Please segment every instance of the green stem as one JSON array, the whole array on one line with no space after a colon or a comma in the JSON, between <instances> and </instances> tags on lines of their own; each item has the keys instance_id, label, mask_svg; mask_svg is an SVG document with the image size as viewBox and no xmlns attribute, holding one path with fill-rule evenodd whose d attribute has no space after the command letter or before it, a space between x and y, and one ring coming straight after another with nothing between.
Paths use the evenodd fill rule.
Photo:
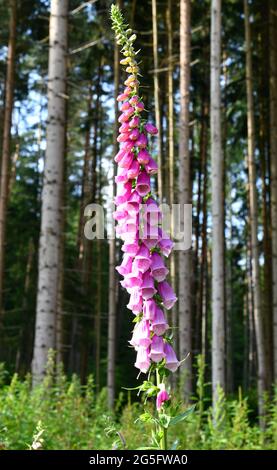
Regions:
<instances>
[{"instance_id":1,"label":"green stem","mask_svg":"<svg viewBox=\"0 0 277 470\"><path fill-rule=\"evenodd\" d=\"M160 425L159 428L160 433L161 431L162 436L160 440L160 446L161 450L167 450L167 428L163 427L165 426ZM156 378L157 386L159 386L161 382L160 375L158 369L156 369ZM160 414L160 411L159 412Z\"/></svg>"}]
</instances>

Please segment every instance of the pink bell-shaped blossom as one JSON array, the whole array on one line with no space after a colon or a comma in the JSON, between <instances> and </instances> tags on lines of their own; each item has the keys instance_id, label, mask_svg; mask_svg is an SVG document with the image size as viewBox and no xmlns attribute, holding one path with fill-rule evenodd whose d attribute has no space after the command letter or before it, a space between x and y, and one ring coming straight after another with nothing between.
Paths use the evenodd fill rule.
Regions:
<instances>
[{"instance_id":1,"label":"pink bell-shaped blossom","mask_svg":"<svg viewBox=\"0 0 277 470\"><path fill-rule=\"evenodd\" d=\"M129 130L129 123L127 122L125 122L120 126L119 131L120 133L124 133L129 132L130 128Z\"/></svg>"},{"instance_id":2,"label":"pink bell-shaped blossom","mask_svg":"<svg viewBox=\"0 0 277 470\"><path fill-rule=\"evenodd\" d=\"M134 141L136 141L138 138L140 134L138 129L136 128L132 130L129 134L129 138Z\"/></svg>"},{"instance_id":3,"label":"pink bell-shaped blossom","mask_svg":"<svg viewBox=\"0 0 277 470\"><path fill-rule=\"evenodd\" d=\"M125 150L126 153L132 151L135 145L135 142L131 140L127 140L129 141L124 142L122 146L122 150Z\"/></svg>"},{"instance_id":4,"label":"pink bell-shaped blossom","mask_svg":"<svg viewBox=\"0 0 277 470\"><path fill-rule=\"evenodd\" d=\"M144 219L150 227L156 226L160 223L162 218L162 214L158 204L154 200L152 197L148 198L145 205L144 206ZM157 237L159 238L159 230L155 231Z\"/></svg>"},{"instance_id":5,"label":"pink bell-shaped blossom","mask_svg":"<svg viewBox=\"0 0 277 470\"><path fill-rule=\"evenodd\" d=\"M121 133L117 138L117 142L119 142L119 143L127 141L129 138L130 134L125 132L126 133Z\"/></svg>"},{"instance_id":6,"label":"pink bell-shaped blossom","mask_svg":"<svg viewBox=\"0 0 277 470\"><path fill-rule=\"evenodd\" d=\"M142 112L144 109L144 103L141 101L140 101L136 104L135 108L137 112Z\"/></svg>"},{"instance_id":7,"label":"pink bell-shaped blossom","mask_svg":"<svg viewBox=\"0 0 277 470\"><path fill-rule=\"evenodd\" d=\"M155 161L152 157L150 157L148 162L145 166L145 170L146 170L148 174L152 175L157 173L158 169L157 163Z\"/></svg>"},{"instance_id":8,"label":"pink bell-shaped blossom","mask_svg":"<svg viewBox=\"0 0 277 470\"><path fill-rule=\"evenodd\" d=\"M139 175L140 167L140 166L137 160L133 160L132 164L131 165L127 171L127 173L128 179L134 179Z\"/></svg>"},{"instance_id":9,"label":"pink bell-shaped blossom","mask_svg":"<svg viewBox=\"0 0 277 470\"><path fill-rule=\"evenodd\" d=\"M158 236L158 226L152 226L144 222L143 226L140 229L140 235L143 242L148 248L149 249L155 248L158 242L159 237Z\"/></svg>"},{"instance_id":10,"label":"pink bell-shaped blossom","mask_svg":"<svg viewBox=\"0 0 277 470\"><path fill-rule=\"evenodd\" d=\"M164 346L164 342L162 337L155 335L152 338L151 346L150 349L149 358L154 362L159 362L165 357Z\"/></svg>"},{"instance_id":11,"label":"pink bell-shaped blossom","mask_svg":"<svg viewBox=\"0 0 277 470\"><path fill-rule=\"evenodd\" d=\"M143 197L144 196L150 192L150 178L148 174L144 171L143 171L139 173L137 180L136 189L139 195Z\"/></svg>"},{"instance_id":12,"label":"pink bell-shaped blossom","mask_svg":"<svg viewBox=\"0 0 277 470\"><path fill-rule=\"evenodd\" d=\"M128 152L127 154L126 152L118 163L119 167L128 169L131 165L133 161L134 157L134 154L132 152Z\"/></svg>"},{"instance_id":13,"label":"pink bell-shaped blossom","mask_svg":"<svg viewBox=\"0 0 277 470\"><path fill-rule=\"evenodd\" d=\"M130 99L129 101L132 106L138 105L137 104L139 100L139 97L137 95L133 95Z\"/></svg>"},{"instance_id":14,"label":"pink bell-shaped blossom","mask_svg":"<svg viewBox=\"0 0 277 470\"><path fill-rule=\"evenodd\" d=\"M142 278L141 273L137 272L131 272L125 276L123 281L121 281L121 284L123 287L131 289L135 287L140 287L142 284Z\"/></svg>"},{"instance_id":15,"label":"pink bell-shaped blossom","mask_svg":"<svg viewBox=\"0 0 277 470\"><path fill-rule=\"evenodd\" d=\"M125 111L129 109L130 107L131 109L131 103L127 101L123 103L120 109L120 111Z\"/></svg>"},{"instance_id":16,"label":"pink bell-shaped blossom","mask_svg":"<svg viewBox=\"0 0 277 470\"><path fill-rule=\"evenodd\" d=\"M132 128L137 128L139 126L140 122L140 118L138 116L134 116L129 122L129 127Z\"/></svg>"},{"instance_id":17,"label":"pink bell-shaped blossom","mask_svg":"<svg viewBox=\"0 0 277 470\"><path fill-rule=\"evenodd\" d=\"M124 276L132 271L132 261L133 261L132 257L128 254L124 254L123 259L121 265L120 265L115 268L118 272L120 274Z\"/></svg>"},{"instance_id":18,"label":"pink bell-shaped blossom","mask_svg":"<svg viewBox=\"0 0 277 470\"><path fill-rule=\"evenodd\" d=\"M180 364L180 363L177 358L174 350L170 344L169 343L165 343L164 345L165 361L165 367L171 371L171 372L175 372L178 368Z\"/></svg>"},{"instance_id":19,"label":"pink bell-shaped blossom","mask_svg":"<svg viewBox=\"0 0 277 470\"><path fill-rule=\"evenodd\" d=\"M127 86L124 90L124 93L127 97L127 99L132 91L132 88L131 88Z\"/></svg>"},{"instance_id":20,"label":"pink bell-shaped blossom","mask_svg":"<svg viewBox=\"0 0 277 470\"><path fill-rule=\"evenodd\" d=\"M148 356L148 350L143 347L139 347L137 351L137 355L135 364L134 364L136 368L137 368L142 372L146 374L150 366L150 360Z\"/></svg>"},{"instance_id":21,"label":"pink bell-shaped blossom","mask_svg":"<svg viewBox=\"0 0 277 470\"><path fill-rule=\"evenodd\" d=\"M158 134L158 130L157 127L152 124L152 123L149 122L145 124L144 128L146 132L153 135Z\"/></svg>"},{"instance_id":22,"label":"pink bell-shaped blossom","mask_svg":"<svg viewBox=\"0 0 277 470\"><path fill-rule=\"evenodd\" d=\"M125 204L124 204L117 206L117 210L113 213L113 216L114 220L120 221L121 220L125 220L128 215L128 213L125 209Z\"/></svg>"},{"instance_id":23,"label":"pink bell-shaped blossom","mask_svg":"<svg viewBox=\"0 0 277 470\"><path fill-rule=\"evenodd\" d=\"M174 244L167 234L164 232L159 228L159 241L158 245L162 254L167 257L168 257L171 252L174 245Z\"/></svg>"},{"instance_id":24,"label":"pink bell-shaped blossom","mask_svg":"<svg viewBox=\"0 0 277 470\"><path fill-rule=\"evenodd\" d=\"M138 239L137 238L131 242L127 241L122 245L122 251L129 254L129 255L134 256L135 256L138 251L140 246L139 243Z\"/></svg>"},{"instance_id":25,"label":"pink bell-shaped blossom","mask_svg":"<svg viewBox=\"0 0 277 470\"><path fill-rule=\"evenodd\" d=\"M151 271L153 276L156 281L161 282L165 279L169 271L164 264L162 257L157 253L153 252L151 259Z\"/></svg>"},{"instance_id":26,"label":"pink bell-shaped blossom","mask_svg":"<svg viewBox=\"0 0 277 470\"><path fill-rule=\"evenodd\" d=\"M149 268L151 264L151 261L149 249L143 244L142 243L139 250L136 255L134 262L134 264L136 268L139 272L145 273Z\"/></svg>"},{"instance_id":27,"label":"pink bell-shaped blossom","mask_svg":"<svg viewBox=\"0 0 277 470\"><path fill-rule=\"evenodd\" d=\"M127 308L129 309L136 315L140 313L141 313L143 306L143 300L140 291L141 290L137 287L136 287L132 289L130 296L129 303L127 304Z\"/></svg>"},{"instance_id":28,"label":"pink bell-shaped blossom","mask_svg":"<svg viewBox=\"0 0 277 470\"><path fill-rule=\"evenodd\" d=\"M148 320L152 321L155 317L156 309L158 308L156 302L152 299L147 299L149 300L145 300L143 304L143 314L145 319Z\"/></svg>"},{"instance_id":29,"label":"pink bell-shaped blossom","mask_svg":"<svg viewBox=\"0 0 277 470\"><path fill-rule=\"evenodd\" d=\"M156 400L156 407L159 412L164 403L170 399L168 394L165 388L164 384L161 384L160 386L161 390L158 393Z\"/></svg>"},{"instance_id":30,"label":"pink bell-shaped blossom","mask_svg":"<svg viewBox=\"0 0 277 470\"><path fill-rule=\"evenodd\" d=\"M129 178L128 177L128 171L127 169L122 167L118 167L118 173L115 179L116 184L125 183L127 182Z\"/></svg>"},{"instance_id":31,"label":"pink bell-shaped blossom","mask_svg":"<svg viewBox=\"0 0 277 470\"><path fill-rule=\"evenodd\" d=\"M115 159L114 157L115 162L119 163L125 155L127 153L129 153L124 149L126 148L122 148L122 150L121 148L117 154L116 153Z\"/></svg>"},{"instance_id":32,"label":"pink bell-shaped blossom","mask_svg":"<svg viewBox=\"0 0 277 470\"><path fill-rule=\"evenodd\" d=\"M118 205L122 204L128 200L131 195L132 188L132 184L129 180L128 182L123 184L119 184L117 187L117 195L115 198L115 204Z\"/></svg>"},{"instance_id":33,"label":"pink bell-shaped blossom","mask_svg":"<svg viewBox=\"0 0 277 470\"><path fill-rule=\"evenodd\" d=\"M169 284L169 283L165 281L158 283L158 291L162 299L163 304L166 309L170 309L174 305L177 300L177 298L172 288Z\"/></svg>"},{"instance_id":34,"label":"pink bell-shaped blossom","mask_svg":"<svg viewBox=\"0 0 277 470\"><path fill-rule=\"evenodd\" d=\"M165 318L163 311L162 311L158 306L155 311L155 313L154 318L153 318L151 323L152 325L152 331L158 336L159 336L163 335L168 328L169 327Z\"/></svg>"},{"instance_id":35,"label":"pink bell-shaped blossom","mask_svg":"<svg viewBox=\"0 0 277 470\"><path fill-rule=\"evenodd\" d=\"M146 148L146 147L148 143L148 141L146 135L142 133L141 132L135 143L138 148L143 149L141 148Z\"/></svg>"},{"instance_id":36,"label":"pink bell-shaped blossom","mask_svg":"<svg viewBox=\"0 0 277 470\"><path fill-rule=\"evenodd\" d=\"M129 197L128 202L126 209L130 214L138 214L139 212L140 206L142 199L141 197L136 190L134 191L133 191Z\"/></svg>"},{"instance_id":37,"label":"pink bell-shaped blossom","mask_svg":"<svg viewBox=\"0 0 277 470\"><path fill-rule=\"evenodd\" d=\"M130 340L130 344L135 347L141 347L148 348L148 347L151 343L149 321L143 319L137 323L136 324L133 333L132 339Z\"/></svg>"},{"instance_id":38,"label":"pink bell-shaped blossom","mask_svg":"<svg viewBox=\"0 0 277 470\"><path fill-rule=\"evenodd\" d=\"M128 94L123 93L119 95L118 94L117 101L119 102L123 101L127 99L128 99Z\"/></svg>"},{"instance_id":39,"label":"pink bell-shaped blossom","mask_svg":"<svg viewBox=\"0 0 277 470\"><path fill-rule=\"evenodd\" d=\"M145 273L144 273L142 282L141 287L141 293L143 298L145 299L149 299L153 297L153 296L157 291L154 286L154 281L152 276L149 271Z\"/></svg>"},{"instance_id":40,"label":"pink bell-shaped blossom","mask_svg":"<svg viewBox=\"0 0 277 470\"><path fill-rule=\"evenodd\" d=\"M141 149L138 153L137 155L137 159L140 164L144 165L148 163L149 161L150 156L147 150L146 149Z\"/></svg>"}]
</instances>

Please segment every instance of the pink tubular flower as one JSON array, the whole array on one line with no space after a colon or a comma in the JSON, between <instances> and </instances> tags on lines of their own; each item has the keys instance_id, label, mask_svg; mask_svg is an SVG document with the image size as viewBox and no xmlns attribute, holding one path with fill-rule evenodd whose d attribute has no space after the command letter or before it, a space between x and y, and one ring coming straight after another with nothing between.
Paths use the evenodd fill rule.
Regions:
<instances>
[{"instance_id":1,"label":"pink tubular flower","mask_svg":"<svg viewBox=\"0 0 277 470\"><path fill-rule=\"evenodd\" d=\"M169 343L165 343L164 345L165 361L165 367L171 371L171 372L175 372L178 368L180 364L180 363L177 358L175 352L171 346L170 347Z\"/></svg>"},{"instance_id":2,"label":"pink tubular flower","mask_svg":"<svg viewBox=\"0 0 277 470\"><path fill-rule=\"evenodd\" d=\"M150 366L150 360L148 356L148 350L143 347L138 347L136 360L135 365L136 368L140 369L141 372L146 373L147 373L148 370Z\"/></svg>"},{"instance_id":3,"label":"pink tubular flower","mask_svg":"<svg viewBox=\"0 0 277 470\"><path fill-rule=\"evenodd\" d=\"M164 281L169 271L165 266L163 260L159 254L154 252L152 255L151 260L151 271L153 276L156 281L160 282Z\"/></svg>"},{"instance_id":4,"label":"pink tubular flower","mask_svg":"<svg viewBox=\"0 0 277 470\"><path fill-rule=\"evenodd\" d=\"M132 130L129 134L129 138L134 141L138 139L139 135L139 130L136 128Z\"/></svg>"},{"instance_id":5,"label":"pink tubular flower","mask_svg":"<svg viewBox=\"0 0 277 470\"><path fill-rule=\"evenodd\" d=\"M137 95L133 95L131 99L129 101L132 106L136 106L139 100L139 97Z\"/></svg>"},{"instance_id":6,"label":"pink tubular flower","mask_svg":"<svg viewBox=\"0 0 277 470\"><path fill-rule=\"evenodd\" d=\"M148 147L147 146L148 142L147 138L145 134L141 133L137 139L136 142L136 146L140 148L140 149Z\"/></svg>"},{"instance_id":7,"label":"pink tubular flower","mask_svg":"<svg viewBox=\"0 0 277 470\"><path fill-rule=\"evenodd\" d=\"M139 244L138 239L136 239L132 241L131 242L127 241L122 245L122 251L129 254L133 256L135 256L139 249Z\"/></svg>"},{"instance_id":8,"label":"pink tubular flower","mask_svg":"<svg viewBox=\"0 0 277 470\"><path fill-rule=\"evenodd\" d=\"M152 341L150 349L149 358L154 362L159 362L165 357L164 346L164 342L162 337L160 336L155 335L152 337Z\"/></svg>"},{"instance_id":9,"label":"pink tubular flower","mask_svg":"<svg viewBox=\"0 0 277 470\"><path fill-rule=\"evenodd\" d=\"M127 101L123 103L120 110L122 111L126 111L127 110L131 107L131 103Z\"/></svg>"},{"instance_id":10,"label":"pink tubular flower","mask_svg":"<svg viewBox=\"0 0 277 470\"><path fill-rule=\"evenodd\" d=\"M137 128L139 126L140 122L140 118L138 116L134 116L130 121L129 123L129 127L132 128Z\"/></svg>"},{"instance_id":11,"label":"pink tubular flower","mask_svg":"<svg viewBox=\"0 0 277 470\"><path fill-rule=\"evenodd\" d=\"M157 307L155 311L154 317L152 319L151 323L152 327L152 331L158 336L162 336L168 328L169 327L166 321L163 311L158 307Z\"/></svg>"},{"instance_id":12,"label":"pink tubular flower","mask_svg":"<svg viewBox=\"0 0 277 470\"><path fill-rule=\"evenodd\" d=\"M154 286L154 281L149 271L147 271L143 276L141 287L141 293L143 298L147 300L148 299L152 298L153 296L157 291Z\"/></svg>"},{"instance_id":13,"label":"pink tubular flower","mask_svg":"<svg viewBox=\"0 0 277 470\"><path fill-rule=\"evenodd\" d=\"M144 165L148 163L149 161L150 156L147 150L146 149L141 149L138 153L137 155L137 159L140 164Z\"/></svg>"},{"instance_id":14,"label":"pink tubular flower","mask_svg":"<svg viewBox=\"0 0 277 470\"><path fill-rule=\"evenodd\" d=\"M146 131L148 133L153 135L158 134L158 130L157 127L152 124L152 123L149 122L145 124L144 128Z\"/></svg>"},{"instance_id":15,"label":"pink tubular flower","mask_svg":"<svg viewBox=\"0 0 277 470\"><path fill-rule=\"evenodd\" d=\"M146 171L151 175L156 174L158 170L158 168L157 164L153 158L151 157L150 157L148 162L145 166Z\"/></svg>"},{"instance_id":16,"label":"pink tubular flower","mask_svg":"<svg viewBox=\"0 0 277 470\"><path fill-rule=\"evenodd\" d=\"M137 177L138 177L140 169L140 168L139 164L137 160L133 160L133 161L128 170L127 169L127 173L128 179L133 179Z\"/></svg>"},{"instance_id":17,"label":"pink tubular flower","mask_svg":"<svg viewBox=\"0 0 277 470\"><path fill-rule=\"evenodd\" d=\"M123 93L119 95L118 94L117 101L119 102L123 101L127 99L128 99L128 94Z\"/></svg>"},{"instance_id":18,"label":"pink tubular flower","mask_svg":"<svg viewBox=\"0 0 277 470\"><path fill-rule=\"evenodd\" d=\"M165 281L158 283L158 291L162 299L163 304L166 309L170 309L174 305L177 300L177 298L171 286Z\"/></svg>"},{"instance_id":19,"label":"pink tubular flower","mask_svg":"<svg viewBox=\"0 0 277 470\"><path fill-rule=\"evenodd\" d=\"M129 132L129 124L130 123L126 122L124 123L120 126L119 131L121 133Z\"/></svg>"},{"instance_id":20,"label":"pink tubular flower","mask_svg":"<svg viewBox=\"0 0 277 470\"><path fill-rule=\"evenodd\" d=\"M129 302L127 305L127 308L131 310L135 315L139 314L142 310L143 306L143 302L141 294L139 288L134 288L131 290Z\"/></svg>"},{"instance_id":21,"label":"pink tubular flower","mask_svg":"<svg viewBox=\"0 0 277 470\"><path fill-rule=\"evenodd\" d=\"M140 247L140 248L135 257L134 264L135 262L135 267L136 267L138 271L143 273L147 271L149 268L151 264L150 253L148 248L143 244Z\"/></svg>"},{"instance_id":22,"label":"pink tubular flower","mask_svg":"<svg viewBox=\"0 0 277 470\"><path fill-rule=\"evenodd\" d=\"M158 394L156 400L156 407L159 412L164 403L170 399L168 394L164 387L158 392ZM163 383L162 385L164 385Z\"/></svg>"},{"instance_id":23,"label":"pink tubular flower","mask_svg":"<svg viewBox=\"0 0 277 470\"><path fill-rule=\"evenodd\" d=\"M118 163L119 167L124 168L129 168L133 160L134 156L132 152L127 152L129 153L124 153L123 157L122 158Z\"/></svg>"},{"instance_id":24,"label":"pink tubular flower","mask_svg":"<svg viewBox=\"0 0 277 470\"><path fill-rule=\"evenodd\" d=\"M146 320L142 319L140 322L136 323L133 333L132 340L131 338L130 344L135 347L142 347L147 348L149 347L151 343L150 334L150 329L149 322Z\"/></svg>"},{"instance_id":25,"label":"pink tubular flower","mask_svg":"<svg viewBox=\"0 0 277 470\"><path fill-rule=\"evenodd\" d=\"M128 133L121 133L117 138L117 142L124 142L128 140L129 140L129 138L130 134Z\"/></svg>"},{"instance_id":26,"label":"pink tubular flower","mask_svg":"<svg viewBox=\"0 0 277 470\"><path fill-rule=\"evenodd\" d=\"M145 319L148 320L152 321L154 319L157 307L157 306L156 302L152 299L147 299L149 300L145 300L143 306L143 314Z\"/></svg>"},{"instance_id":27,"label":"pink tubular flower","mask_svg":"<svg viewBox=\"0 0 277 470\"><path fill-rule=\"evenodd\" d=\"M137 192L138 192L140 196L144 196L150 192L150 178L148 174L145 172L143 171L139 173L137 180Z\"/></svg>"},{"instance_id":28,"label":"pink tubular flower","mask_svg":"<svg viewBox=\"0 0 277 470\"><path fill-rule=\"evenodd\" d=\"M144 110L144 103L141 101L139 101L136 105L136 111L141 112Z\"/></svg>"},{"instance_id":29,"label":"pink tubular flower","mask_svg":"<svg viewBox=\"0 0 277 470\"><path fill-rule=\"evenodd\" d=\"M129 213L132 214L138 214L139 211L142 198L141 197L136 190L134 191L133 191L128 200L127 208L126 208Z\"/></svg>"},{"instance_id":30,"label":"pink tubular flower","mask_svg":"<svg viewBox=\"0 0 277 470\"><path fill-rule=\"evenodd\" d=\"M116 271L117 270L119 274L123 275L123 276L130 273L132 269L132 258L130 255L126 254L124 254L123 259L121 265L116 267Z\"/></svg>"}]
</instances>

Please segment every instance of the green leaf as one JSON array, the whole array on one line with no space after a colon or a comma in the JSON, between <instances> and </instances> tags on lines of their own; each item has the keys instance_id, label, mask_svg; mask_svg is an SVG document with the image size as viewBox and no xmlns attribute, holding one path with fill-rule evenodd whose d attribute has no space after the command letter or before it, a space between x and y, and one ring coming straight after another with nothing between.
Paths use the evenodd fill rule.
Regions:
<instances>
[{"instance_id":1,"label":"green leaf","mask_svg":"<svg viewBox=\"0 0 277 470\"><path fill-rule=\"evenodd\" d=\"M170 426L175 425L184 420L194 411L195 407L195 405L189 408L189 409L182 413L170 419L170 423L169 424Z\"/></svg>"},{"instance_id":2,"label":"green leaf","mask_svg":"<svg viewBox=\"0 0 277 470\"><path fill-rule=\"evenodd\" d=\"M158 450L161 448L157 447L141 447L136 450Z\"/></svg>"},{"instance_id":3,"label":"green leaf","mask_svg":"<svg viewBox=\"0 0 277 470\"><path fill-rule=\"evenodd\" d=\"M168 428L169 425L171 420L171 417L165 414L160 414L159 417L159 422L162 427L167 428Z\"/></svg>"}]
</instances>

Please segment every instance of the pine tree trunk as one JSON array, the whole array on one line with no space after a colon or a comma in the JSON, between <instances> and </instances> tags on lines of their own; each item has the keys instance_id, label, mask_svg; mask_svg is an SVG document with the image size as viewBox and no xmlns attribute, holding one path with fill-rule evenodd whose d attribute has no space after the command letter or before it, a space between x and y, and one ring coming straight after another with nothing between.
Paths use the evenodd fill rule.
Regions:
<instances>
[{"instance_id":1,"label":"pine tree trunk","mask_svg":"<svg viewBox=\"0 0 277 470\"><path fill-rule=\"evenodd\" d=\"M48 84L48 116L46 142L46 150L42 201L42 214L39 253L39 268L37 302L35 336L35 341L32 368L34 384L42 380L47 362L48 350L55 347L55 332L59 278L59 268L60 244L62 225L62 193L65 140L65 108L67 41L68 1L51 0L49 43L50 44L49 55Z\"/></svg>"},{"instance_id":2,"label":"pine tree trunk","mask_svg":"<svg viewBox=\"0 0 277 470\"><path fill-rule=\"evenodd\" d=\"M249 185L249 215L251 242L252 279L254 298L254 321L256 338L258 362L258 391L259 413L261 418L264 413L264 403L263 395L266 388L266 363L264 337L262 314L261 291L259 273L259 250L257 234L258 232L258 208L257 201L256 178L255 151L254 107L253 98L253 74L252 67L251 42L248 0L244 0L245 30L246 54L246 79L247 101L247 124L248 136L247 140L248 146L248 153L247 158Z\"/></svg>"},{"instance_id":3,"label":"pine tree trunk","mask_svg":"<svg viewBox=\"0 0 277 470\"><path fill-rule=\"evenodd\" d=\"M183 213L184 205L191 203L189 137L189 96L190 74L190 15L191 5L190 0L181 0L180 3L180 112L179 135L179 199L181 214ZM192 342L191 338L192 334L191 327L191 250L185 251L178 251L179 283L179 352L181 359L187 357L182 368L182 374L184 378L184 388L183 393L186 401L189 399L192 392L192 365L191 350Z\"/></svg>"},{"instance_id":4,"label":"pine tree trunk","mask_svg":"<svg viewBox=\"0 0 277 470\"><path fill-rule=\"evenodd\" d=\"M9 35L7 62L7 67L5 87L5 103L3 129L2 152L1 171L0 194L0 322L1 324L4 311L3 298L4 270L5 239L8 195L9 186L10 154L10 139L12 120L13 101L14 89L14 76L15 58L16 36L16 0L10 0L10 12Z\"/></svg>"},{"instance_id":5,"label":"pine tree trunk","mask_svg":"<svg viewBox=\"0 0 277 470\"><path fill-rule=\"evenodd\" d=\"M108 332L108 360L107 377L108 399L108 405L111 410L114 406L115 396L115 367L116 345L116 278L115 274L116 254L116 246L115 239L109 239L109 303L108 307L109 309ZM118 111L119 113L117 98L119 91L119 79L120 75L119 68L119 49L116 43L114 49L114 101L115 113L114 118L115 124L113 140L114 151L114 155L118 152L117 131ZM113 200L116 193L115 183L114 179L116 170L114 160L112 163L113 167L112 178L113 178L112 185L112 198ZM121 9L121 0L117 0L117 4Z\"/></svg>"},{"instance_id":6,"label":"pine tree trunk","mask_svg":"<svg viewBox=\"0 0 277 470\"><path fill-rule=\"evenodd\" d=\"M161 121L160 102L159 85L158 64L159 66L158 55L158 35L157 12L157 4L156 0L152 0L152 18L153 40L153 57L154 71L153 75L154 79L154 95L155 115L155 119L156 125L159 131L157 138L158 142L158 154L157 158L158 166L158 194L161 202L163 199L163 180L162 176L163 172L162 149Z\"/></svg>"},{"instance_id":7,"label":"pine tree trunk","mask_svg":"<svg viewBox=\"0 0 277 470\"><path fill-rule=\"evenodd\" d=\"M225 338L224 315L224 210L222 202L223 196L223 158L222 145L221 112L220 68L221 64L221 0L212 0L211 9L211 87L210 91L211 101L210 121L211 133L211 154L212 176L212 373L213 403L215 406L217 399L217 389L219 385L225 391Z\"/></svg>"},{"instance_id":8,"label":"pine tree trunk","mask_svg":"<svg viewBox=\"0 0 277 470\"><path fill-rule=\"evenodd\" d=\"M270 151L271 173L271 212L272 234L272 270L273 320L273 341L274 349L273 353L274 369L274 380L277 381L277 8L275 0L270 0L270 13L269 17L270 25L270 45L269 49L270 53Z\"/></svg>"},{"instance_id":9,"label":"pine tree trunk","mask_svg":"<svg viewBox=\"0 0 277 470\"><path fill-rule=\"evenodd\" d=\"M63 321L64 317L63 313L64 297L64 280L65 258L65 240L66 218L66 194L67 168L66 164L67 146L67 132L68 110L68 103L65 101L65 128L64 137L65 141L64 146L64 164L63 179L61 189L61 223L60 236L59 259L58 271L59 273L59 279L57 299L57 304L55 332L55 349L57 353L56 360L57 364L64 364L64 326Z\"/></svg>"}]
</instances>

